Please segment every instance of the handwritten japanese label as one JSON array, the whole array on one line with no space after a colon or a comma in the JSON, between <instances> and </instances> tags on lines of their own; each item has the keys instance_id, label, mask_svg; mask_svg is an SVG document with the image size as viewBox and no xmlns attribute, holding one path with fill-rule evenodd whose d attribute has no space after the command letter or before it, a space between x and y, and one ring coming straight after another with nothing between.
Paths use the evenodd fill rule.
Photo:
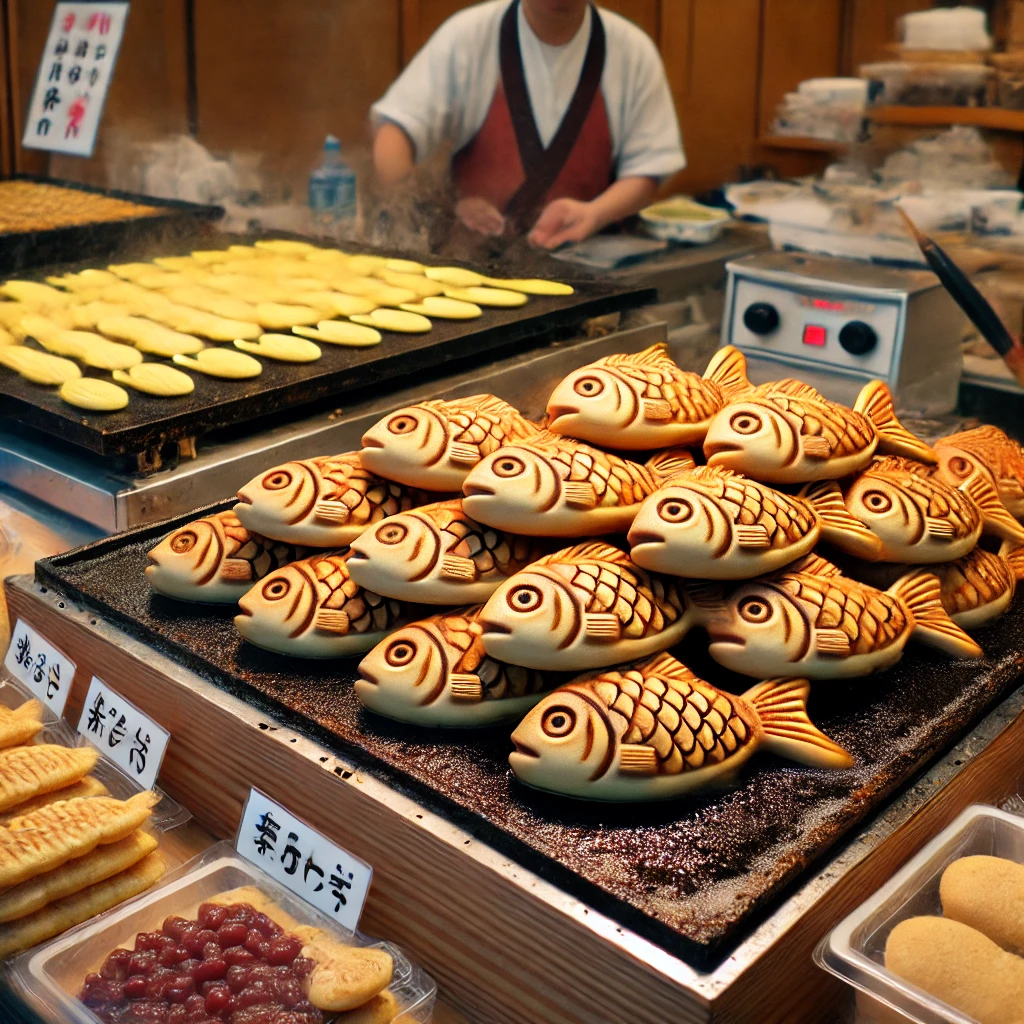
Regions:
<instances>
[{"instance_id":1,"label":"handwritten japanese label","mask_svg":"<svg viewBox=\"0 0 1024 1024\"><path fill-rule=\"evenodd\" d=\"M258 866L294 893L349 930L355 930L371 883L372 867L334 844L258 790L251 789L242 817L236 841L236 850L243 857Z\"/></svg>"},{"instance_id":2,"label":"handwritten japanese label","mask_svg":"<svg viewBox=\"0 0 1024 1024\"><path fill-rule=\"evenodd\" d=\"M78 732L93 743L100 751L109 757L144 788L149 789L154 785L171 735L97 677L93 675L78 725Z\"/></svg>"},{"instance_id":3,"label":"handwritten japanese label","mask_svg":"<svg viewBox=\"0 0 1024 1024\"><path fill-rule=\"evenodd\" d=\"M26 119L22 146L87 157L92 155L97 132L123 33L129 5L125 0L109 0L105 2L83 2L73 1L56 3L50 30L37 73L35 86Z\"/></svg>"},{"instance_id":4,"label":"handwritten japanese label","mask_svg":"<svg viewBox=\"0 0 1024 1024\"><path fill-rule=\"evenodd\" d=\"M20 682L59 717L62 715L71 687L76 667L75 663L55 648L30 626L19 618L15 626L3 665L12 676Z\"/></svg>"}]
</instances>

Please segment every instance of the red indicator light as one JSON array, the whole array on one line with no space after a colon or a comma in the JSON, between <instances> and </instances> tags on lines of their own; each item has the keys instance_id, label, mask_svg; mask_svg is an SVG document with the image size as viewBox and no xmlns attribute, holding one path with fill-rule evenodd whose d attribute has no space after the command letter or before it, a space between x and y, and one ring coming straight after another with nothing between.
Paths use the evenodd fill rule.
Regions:
<instances>
[{"instance_id":1,"label":"red indicator light","mask_svg":"<svg viewBox=\"0 0 1024 1024\"><path fill-rule=\"evenodd\" d=\"M802 339L804 344L813 346L822 347L826 344L826 328L822 326L809 324L805 326Z\"/></svg>"},{"instance_id":2,"label":"red indicator light","mask_svg":"<svg viewBox=\"0 0 1024 1024\"><path fill-rule=\"evenodd\" d=\"M833 301L822 299L813 299L811 304L814 308L833 311L842 311L846 308L843 302Z\"/></svg>"}]
</instances>

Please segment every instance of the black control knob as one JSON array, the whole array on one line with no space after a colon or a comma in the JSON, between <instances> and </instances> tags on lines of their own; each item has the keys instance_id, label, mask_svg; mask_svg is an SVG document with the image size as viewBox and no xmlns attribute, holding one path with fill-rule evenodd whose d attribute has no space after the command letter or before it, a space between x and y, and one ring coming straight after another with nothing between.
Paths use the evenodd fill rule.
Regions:
<instances>
[{"instance_id":1,"label":"black control knob","mask_svg":"<svg viewBox=\"0 0 1024 1024\"><path fill-rule=\"evenodd\" d=\"M860 356L869 353L876 347L878 340L875 330L867 323L855 320L847 323L839 332L839 342L843 349L851 354Z\"/></svg>"},{"instance_id":2,"label":"black control knob","mask_svg":"<svg viewBox=\"0 0 1024 1024\"><path fill-rule=\"evenodd\" d=\"M778 329L780 318L777 309L769 303L757 302L748 306L743 315L743 321L748 330L758 335L767 335Z\"/></svg>"}]
</instances>

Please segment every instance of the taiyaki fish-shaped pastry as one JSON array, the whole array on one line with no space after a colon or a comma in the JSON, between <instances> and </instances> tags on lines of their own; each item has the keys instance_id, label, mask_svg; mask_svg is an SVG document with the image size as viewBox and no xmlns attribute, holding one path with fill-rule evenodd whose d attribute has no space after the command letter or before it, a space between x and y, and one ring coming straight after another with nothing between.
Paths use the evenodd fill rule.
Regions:
<instances>
[{"instance_id":1,"label":"taiyaki fish-shaped pastry","mask_svg":"<svg viewBox=\"0 0 1024 1024\"><path fill-rule=\"evenodd\" d=\"M536 435L541 429L508 404L492 395L479 395L452 401L428 401L399 410L384 417L363 435L361 457L363 466L372 473L415 487L436 491L459 491L468 472L482 459L504 445Z\"/></svg>"},{"instance_id":2,"label":"taiyaki fish-shaped pastry","mask_svg":"<svg viewBox=\"0 0 1024 1024\"><path fill-rule=\"evenodd\" d=\"M876 450L934 463L936 458L930 447L905 429L896 418L890 391L880 380L867 383L851 409L828 400L811 387L796 380L784 380L756 387L751 394L730 403L714 417L705 438L704 451L709 465L723 466L770 484L799 483L843 477L865 468Z\"/></svg>"},{"instance_id":3,"label":"taiyaki fish-shaped pastry","mask_svg":"<svg viewBox=\"0 0 1024 1024\"><path fill-rule=\"evenodd\" d=\"M998 555L978 547L964 557L934 568L935 575L940 579L942 605L952 620L964 629L976 628L1000 616L1006 611L1013 599L1017 582L1024 577L1024 549L1012 547L1010 542L1004 542Z\"/></svg>"},{"instance_id":4,"label":"taiyaki fish-shaped pastry","mask_svg":"<svg viewBox=\"0 0 1024 1024\"><path fill-rule=\"evenodd\" d=\"M950 435L938 441L935 446L939 474L950 483L959 486L973 474L982 474L993 481L1003 505L1015 518L1024 520L1024 448L998 428L986 425Z\"/></svg>"},{"instance_id":5,"label":"taiyaki fish-shaped pastry","mask_svg":"<svg viewBox=\"0 0 1024 1024\"><path fill-rule=\"evenodd\" d=\"M440 495L383 479L363 467L358 451L340 455L290 462L271 468L247 483L238 493L239 502L233 510L244 526L275 539L317 547L338 547L348 545L369 526L387 517L436 500Z\"/></svg>"},{"instance_id":6,"label":"taiyaki fish-shaped pastry","mask_svg":"<svg viewBox=\"0 0 1024 1024\"><path fill-rule=\"evenodd\" d=\"M348 567L353 580L368 589L397 599L425 604L455 605L485 600L501 583L548 551L551 547L536 539L497 530L475 521L464 511L462 502L456 499L423 506L409 512L389 517L365 532L352 543Z\"/></svg>"},{"instance_id":7,"label":"taiyaki fish-shaped pastry","mask_svg":"<svg viewBox=\"0 0 1024 1024\"><path fill-rule=\"evenodd\" d=\"M670 357L666 343L659 343L637 354L616 354L602 358L571 373L554 389L547 406L549 431L619 450L646 450L702 444L712 417L732 398L750 390L743 353L730 345L717 351L703 376L682 370Z\"/></svg>"},{"instance_id":8,"label":"taiyaki fish-shaped pastry","mask_svg":"<svg viewBox=\"0 0 1024 1024\"><path fill-rule=\"evenodd\" d=\"M235 627L246 640L265 649L296 657L317 658L347 657L368 651L400 626L423 613L423 609L367 591L350 578L347 567L349 548L333 552L323 552L281 568L261 580L239 599L240 614L234 618Z\"/></svg>"},{"instance_id":9,"label":"taiyaki fish-shaped pastry","mask_svg":"<svg viewBox=\"0 0 1024 1024\"><path fill-rule=\"evenodd\" d=\"M399 629L370 652L359 665L360 678L355 683L355 693L366 707L385 716L413 724L442 727L481 727L516 721L548 692L569 679L567 673L545 672L504 663L489 656L482 645L479 618L483 605L442 612Z\"/></svg>"},{"instance_id":10,"label":"taiyaki fish-shaped pastry","mask_svg":"<svg viewBox=\"0 0 1024 1024\"><path fill-rule=\"evenodd\" d=\"M245 529L233 511L223 511L194 521L176 530L148 552L147 579L154 590L165 596L193 602L234 604L257 581L284 565L308 555L310 549L276 541Z\"/></svg>"},{"instance_id":11,"label":"taiyaki fish-shaped pastry","mask_svg":"<svg viewBox=\"0 0 1024 1024\"><path fill-rule=\"evenodd\" d=\"M950 561L963 557L976 546L983 529L982 511L969 494L947 483L934 474L919 472L920 465L898 457L875 458L869 467L860 473L845 491L844 500L847 511L870 530L880 543L879 560L912 564L930 564ZM839 489L836 484L815 485L832 490ZM990 490L991 500L997 501L994 490ZM972 486L985 486L980 480Z\"/></svg>"},{"instance_id":12,"label":"taiyaki fish-shaped pastry","mask_svg":"<svg viewBox=\"0 0 1024 1024\"><path fill-rule=\"evenodd\" d=\"M720 467L703 466L681 473L643 502L628 534L633 562L646 569L690 578L728 580L746 579L779 569L809 553L821 538L856 556L870 559L879 557L881 545L871 532L846 511L838 488L819 487L805 498L788 495Z\"/></svg>"},{"instance_id":13,"label":"taiyaki fish-shaped pastry","mask_svg":"<svg viewBox=\"0 0 1024 1024\"><path fill-rule=\"evenodd\" d=\"M710 655L726 668L749 676L780 675L787 671L813 680L859 677L883 670L897 662L911 637L956 658L981 658L981 648L949 618L942 605L939 579L925 570L911 571L885 592L842 576L832 567L815 571L834 573L830 576L786 571L726 588L719 584L694 584L687 588L697 616L710 635Z\"/></svg>"},{"instance_id":14,"label":"taiyaki fish-shaped pastry","mask_svg":"<svg viewBox=\"0 0 1024 1024\"><path fill-rule=\"evenodd\" d=\"M573 671L602 667L647 656L667 649L683 638L695 621L679 580L647 573L635 565L624 552L604 542L578 544L541 558L503 584L487 601L480 616L485 651L497 659L534 668Z\"/></svg>"},{"instance_id":15,"label":"taiyaki fish-shaped pastry","mask_svg":"<svg viewBox=\"0 0 1024 1024\"><path fill-rule=\"evenodd\" d=\"M806 707L810 687L807 679L787 678L763 681L739 697L718 690L665 652L639 663L578 677L543 698L511 734L516 750L508 756L513 772L521 781L536 788L584 799L625 802L669 799L728 782L759 748L813 767L843 769L854 763L849 754L817 729L808 718Z\"/></svg>"},{"instance_id":16,"label":"taiyaki fish-shaped pastry","mask_svg":"<svg viewBox=\"0 0 1024 1024\"><path fill-rule=\"evenodd\" d=\"M470 515L492 526L534 536L579 538L627 531L644 499L678 472L694 467L693 458L683 449L672 449L658 454L642 465L567 438L554 438L550 441L506 445L480 462L467 477L463 485L465 509Z\"/></svg>"}]
</instances>

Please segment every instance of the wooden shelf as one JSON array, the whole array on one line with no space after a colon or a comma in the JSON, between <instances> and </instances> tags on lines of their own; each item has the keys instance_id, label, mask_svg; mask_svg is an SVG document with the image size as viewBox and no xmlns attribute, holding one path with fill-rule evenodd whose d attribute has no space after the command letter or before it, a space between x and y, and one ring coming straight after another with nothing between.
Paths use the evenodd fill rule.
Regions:
<instances>
[{"instance_id":1,"label":"wooden shelf","mask_svg":"<svg viewBox=\"0 0 1024 1024\"><path fill-rule=\"evenodd\" d=\"M868 107L867 115L874 123L895 125L918 126L968 125L989 129L1024 133L1024 111L1011 110L993 107L886 106Z\"/></svg>"},{"instance_id":2,"label":"wooden shelf","mask_svg":"<svg viewBox=\"0 0 1024 1024\"><path fill-rule=\"evenodd\" d=\"M828 153L845 151L852 143L833 140L827 140L810 137L777 135L767 135L759 138L758 143L762 147L774 149L784 149L815 152L824 152Z\"/></svg>"}]
</instances>

